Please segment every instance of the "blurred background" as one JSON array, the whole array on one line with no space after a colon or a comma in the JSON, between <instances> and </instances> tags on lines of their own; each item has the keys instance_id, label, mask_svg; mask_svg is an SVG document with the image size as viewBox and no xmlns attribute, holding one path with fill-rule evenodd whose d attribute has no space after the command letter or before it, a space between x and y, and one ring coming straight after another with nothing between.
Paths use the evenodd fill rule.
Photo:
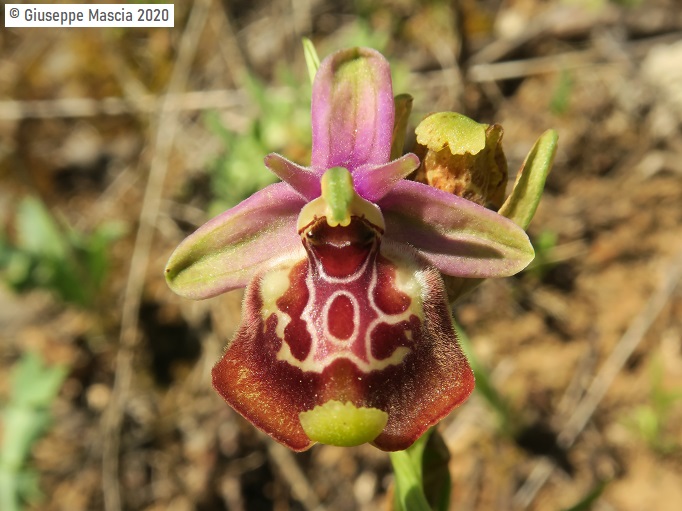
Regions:
<instances>
[{"instance_id":1,"label":"blurred background","mask_svg":"<svg viewBox=\"0 0 682 511\"><path fill-rule=\"evenodd\" d=\"M387 455L367 445L348 449L320 446L296 455L265 438L222 402L210 385L210 369L239 322L240 291L195 303L177 297L164 285L163 268L174 246L201 223L275 180L262 166L263 155L275 150L304 165L310 161L309 86L300 37L311 37L322 57L343 46L364 45L380 49L392 63L395 93L408 92L415 96L411 129L429 112L454 109L481 122L502 123L511 181L537 136L550 127L559 131L559 149L544 197L529 232L537 251L536 261L518 277L485 283L454 307L476 368L479 386L471 399L439 425L451 453L452 510L682 510L682 245L682 10L679 0L404 0L336 2L325 0L200 0L176 3L174 29L0 29L0 508L55 511L390 510L392 477Z\"/></svg>"}]
</instances>

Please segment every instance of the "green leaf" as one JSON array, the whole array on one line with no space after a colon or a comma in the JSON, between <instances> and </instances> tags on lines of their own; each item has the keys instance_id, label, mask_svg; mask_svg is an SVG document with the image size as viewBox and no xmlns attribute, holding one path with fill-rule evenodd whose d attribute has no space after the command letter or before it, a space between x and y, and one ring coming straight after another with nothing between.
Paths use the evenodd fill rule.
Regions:
<instances>
[{"instance_id":1,"label":"green leaf","mask_svg":"<svg viewBox=\"0 0 682 511\"><path fill-rule=\"evenodd\" d=\"M1 265L3 269L3 275L7 282L17 291L27 287L30 282L32 269L35 266L33 258L29 255L19 250L9 248Z\"/></svg>"},{"instance_id":2,"label":"green leaf","mask_svg":"<svg viewBox=\"0 0 682 511\"><path fill-rule=\"evenodd\" d=\"M40 489L39 483L40 481L40 474L35 470L31 468L25 468L17 474L19 495L25 501L32 504L37 504L44 500L44 495Z\"/></svg>"},{"instance_id":3,"label":"green leaf","mask_svg":"<svg viewBox=\"0 0 682 511\"><path fill-rule=\"evenodd\" d=\"M599 483L582 499L578 503L571 507L564 510L565 511L586 511L590 510L602 494L609 482L610 481L604 481Z\"/></svg>"},{"instance_id":4,"label":"green leaf","mask_svg":"<svg viewBox=\"0 0 682 511\"><path fill-rule=\"evenodd\" d=\"M46 411L18 405L11 405L3 412L3 423L4 429L2 447L2 452L0 456L0 465L13 470L19 470L28 458L33 444L49 423L49 415Z\"/></svg>"},{"instance_id":5,"label":"green leaf","mask_svg":"<svg viewBox=\"0 0 682 511\"><path fill-rule=\"evenodd\" d=\"M67 372L65 367L61 366L49 367L45 366L40 356L34 353L26 353L13 368L11 377L12 387L11 401L15 404L31 407L47 407L58 393Z\"/></svg>"},{"instance_id":6,"label":"green leaf","mask_svg":"<svg viewBox=\"0 0 682 511\"><path fill-rule=\"evenodd\" d=\"M12 368L10 401L3 413L4 424L3 447L0 457L1 466L20 468L28 455L32 444L40 435L49 422L49 413L46 409L50 405L57 394L66 375L66 370L63 366L46 367L39 356L33 353L26 353Z\"/></svg>"},{"instance_id":7,"label":"green leaf","mask_svg":"<svg viewBox=\"0 0 682 511\"><path fill-rule=\"evenodd\" d=\"M449 469L450 455L448 448L442 436L436 428L432 428L432 433L428 438L421 461L424 492L432 508L436 511L448 511L450 502L451 488L451 477Z\"/></svg>"},{"instance_id":8,"label":"green leaf","mask_svg":"<svg viewBox=\"0 0 682 511\"><path fill-rule=\"evenodd\" d=\"M566 113L569 109L571 96L574 86L573 80L570 71L565 70L560 74L559 82L551 98L549 108L554 114L559 115Z\"/></svg>"},{"instance_id":9,"label":"green leaf","mask_svg":"<svg viewBox=\"0 0 682 511\"><path fill-rule=\"evenodd\" d=\"M255 107L254 116L243 130L236 131L222 122L218 113L214 111L206 113L203 119L209 130L216 134L223 143L223 149L210 164L210 186L213 198L209 207L209 216L215 216L237 204L268 185L277 182L277 178L263 165L263 156L272 151L299 158L301 149L309 143L310 131L310 101L308 93L300 91L305 88L285 67L277 70L277 80L286 84L280 88L268 87L254 75L245 75L245 87L251 103Z\"/></svg>"},{"instance_id":10,"label":"green leaf","mask_svg":"<svg viewBox=\"0 0 682 511\"><path fill-rule=\"evenodd\" d=\"M512 192L500 209L499 213L510 219L526 230L534 215L541 198L547 176L552 166L557 147L558 135L555 130L548 130L539 138L528 155L518 174Z\"/></svg>"},{"instance_id":11,"label":"green leaf","mask_svg":"<svg viewBox=\"0 0 682 511\"><path fill-rule=\"evenodd\" d=\"M27 197L21 201L18 208L17 221L18 248L34 255L45 257L52 257L56 259L63 259L66 255L68 250L59 227L41 201L33 197Z\"/></svg>"},{"instance_id":12,"label":"green leaf","mask_svg":"<svg viewBox=\"0 0 682 511\"><path fill-rule=\"evenodd\" d=\"M43 495L39 488L39 475L35 470L27 469L19 471L10 470L0 466L0 509L3 511L22 511L24 508L22 500L33 503L37 503L42 499Z\"/></svg>"},{"instance_id":13,"label":"green leaf","mask_svg":"<svg viewBox=\"0 0 682 511\"><path fill-rule=\"evenodd\" d=\"M15 470L10 470L0 465L0 508L4 511L21 511L22 507L20 501L20 484L18 475Z\"/></svg>"},{"instance_id":14,"label":"green leaf","mask_svg":"<svg viewBox=\"0 0 682 511\"><path fill-rule=\"evenodd\" d=\"M4 511L21 511L24 501L35 501L42 496L38 486L38 474L25 466L35 442L44 432L50 423L50 412L48 408L57 394L66 375L66 369L60 366L46 367L37 354L25 353L19 361L14 365L10 379L11 383L10 400L2 410L2 447L0 451L0 508Z\"/></svg>"},{"instance_id":15,"label":"green leaf","mask_svg":"<svg viewBox=\"0 0 682 511\"><path fill-rule=\"evenodd\" d=\"M436 428L431 428L410 447L404 451L392 452L390 456L395 476L395 510L400 511L448 511L450 502L451 480L449 470L449 464L450 456L446 445Z\"/></svg>"},{"instance_id":16,"label":"green leaf","mask_svg":"<svg viewBox=\"0 0 682 511\"><path fill-rule=\"evenodd\" d=\"M98 227L90 237L85 240L84 253L84 265L93 294L97 292L103 284L108 272L109 264L110 247L111 243L124 235L127 230L125 223L112 221L104 223Z\"/></svg>"},{"instance_id":17,"label":"green leaf","mask_svg":"<svg viewBox=\"0 0 682 511\"><path fill-rule=\"evenodd\" d=\"M424 493L422 485L421 472L421 463L416 463L410 452L410 449L423 450L424 446L420 442L426 443L428 431L408 450L402 451L391 452L390 457L394 472L395 478L395 495L396 509L400 511L432 511Z\"/></svg>"},{"instance_id":18,"label":"green leaf","mask_svg":"<svg viewBox=\"0 0 682 511\"><path fill-rule=\"evenodd\" d=\"M14 247L0 240L0 267L3 271L3 276L18 292L38 287L48 288L56 292L63 300L87 307L92 306L103 283L108 269L109 249L111 242L122 235L124 231L122 222L114 222L102 224L90 235L77 231L64 222L55 221L46 207L37 198L27 197L19 204L16 223L17 235L17 243Z\"/></svg>"},{"instance_id":19,"label":"green leaf","mask_svg":"<svg viewBox=\"0 0 682 511\"><path fill-rule=\"evenodd\" d=\"M305 60L311 84L314 82L315 76L320 65L320 60L313 43L310 39L304 37L302 40L304 51Z\"/></svg>"}]
</instances>

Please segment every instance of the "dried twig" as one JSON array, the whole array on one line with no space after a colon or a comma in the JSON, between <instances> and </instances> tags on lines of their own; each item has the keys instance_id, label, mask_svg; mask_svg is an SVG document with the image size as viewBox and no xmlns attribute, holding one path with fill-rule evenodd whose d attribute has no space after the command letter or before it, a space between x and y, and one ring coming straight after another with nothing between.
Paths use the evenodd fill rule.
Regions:
<instances>
[{"instance_id":1,"label":"dried twig","mask_svg":"<svg viewBox=\"0 0 682 511\"><path fill-rule=\"evenodd\" d=\"M245 57L238 41L236 31L228 12L224 8L220 8L221 14L213 17L209 21L218 38L218 48L234 84L240 87L244 85L249 73Z\"/></svg>"},{"instance_id":2,"label":"dried twig","mask_svg":"<svg viewBox=\"0 0 682 511\"><path fill-rule=\"evenodd\" d=\"M12 121L27 119L36 119L82 117L90 117L103 115L155 114L164 109L168 112L189 111L212 109L233 109L241 106L248 100L243 92L235 90L214 90L212 91L170 92L162 96L147 94L133 98L109 97L101 99L85 98L66 98L46 100L36 100L22 101L10 100L0 101L0 119Z\"/></svg>"},{"instance_id":3,"label":"dried twig","mask_svg":"<svg viewBox=\"0 0 682 511\"><path fill-rule=\"evenodd\" d=\"M549 56L510 61L491 63L475 63L468 69L467 78L475 82L487 82L501 80L522 78L533 75L549 73L597 65L623 63L622 55L606 54L596 48L582 51L568 52ZM678 32L671 34L659 35L626 43L622 52L634 58L642 58L653 46L679 40L682 35Z\"/></svg>"},{"instance_id":4,"label":"dried twig","mask_svg":"<svg viewBox=\"0 0 682 511\"><path fill-rule=\"evenodd\" d=\"M156 128L156 136L149 177L147 183L124 298L120 337L120 345L117 357L117 368L112 398L103 419L103 482L104 506L107 511L119 511L121 507L120 490L118 481L120 436L125 404L132 376L133 353L138 339L138 319L146 268L153 237L154 227L161 203L161 196L170 154L178 123L177 112L170 107L170 103L167 99L163 104ZM173 70L168 87L169 93L176 93L185 88L200 35L207 19L211 0L198 0L194 5L180 43L178 58Z\"/></svg>"},{"instance_id":5,"label":"dried twig","mask_svg":"<svg viewBox=\"0 0 682 511\"><path fill-rule=\"evenodd\" d=\"M584 50L586 51L567 52L563 54L512 61L508 61L491 64L475 64L469 70L467 77L474 82L482 82L522 78L532 75L548 73L594 65L598 62L598 53L593 50Z\"/></svg>"}]
</instances>

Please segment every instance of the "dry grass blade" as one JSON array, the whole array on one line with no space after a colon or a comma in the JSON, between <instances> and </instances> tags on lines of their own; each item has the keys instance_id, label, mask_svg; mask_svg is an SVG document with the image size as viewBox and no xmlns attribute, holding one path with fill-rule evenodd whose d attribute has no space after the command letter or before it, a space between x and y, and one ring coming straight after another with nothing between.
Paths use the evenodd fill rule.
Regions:
<instances>
[{"instance_id":1,"label":"dry grass blade","mask_svg":"<svg viewBox=\"0 0 682 511\"><path fill-rule=\"evenodd\" d=\"M208 91L175 92L162 96L146 94L133 98L126 99L117 97L110 97L101 99L85 98L63 98L48 100L17 101L13 100L0 101L0 119L4 120L15 121L27 119L39 119L85 117L105 115L156 114L163 109L169 112L235 108L243 105L245 99L242 93L234 90L214 90Z\"/></svg>"},{"instance_id":2,"label":"dry grass blade","mask_svg":"<svg viewBox=\"0 0 682 511\"><path fill-rule=\"evenodd\" d=\"M467 79L480 83L523 78L530 76L551 73L592 66L619 63L622 59L623 54L630 55L635 58L642 58L654 46L658 44L667 44L679 40L680 32L675 33L656 36L625 44L621 52L612 52L605 55L603 51L593 48L581 51L566 52L554 55L517 60L490 63L486 62L474 63L468 70Z\"/></svg>"},{"instance_id":3,"label":"dry grass blade","mask_svg":"<svg viewBox=\"0 0 682 511\"><path fill-rule=\"evenodd\" d=\"M156 125L156 135L150 172L145 191L138 229L125 291L120 334L120 347L117 357L117 368L112 399L103 419L103 481L104 503L106 511L118 511L122 508L118 478L119 464L119 446L124 407L132 375L133 350L137 342L138 317L146 269L153 236L154 228L161 204L161 196L171 149L178 125L177 112L170 108L170 103L165 100ZM211 0L198 0L193 7L181 40L177 59L168 86L169 94L176 93L185 88L199 39L207 19Z\"/></svg>"},{"instance_id":4,"label":"dry grass blade","mask_svg":"<svg viewBox=\"0 0 682 511\"><path fill-rule=\"evenodd\" d=\"M309 481L297 463L291 451L269 439L267 439L268 456L279 473L287 482L295 499L299 501L306 511L324 511L325 509L320 503Z\"/></svg>"},{"instance_id":5,"label":"dry grass blade","mask_svg":"<svg viewBox=\"0 0 682 511\"><path fill-rule=\"evenodd\" d=\"M558 72L564 70L584 67L596 64L598 55L592 50L572 52L546 57L539 57L513 61L508 61L491 64L475 64L469 69L468 78L475 82L482 82L522 78L532 75Z\"/></svg>"}]
</instances>

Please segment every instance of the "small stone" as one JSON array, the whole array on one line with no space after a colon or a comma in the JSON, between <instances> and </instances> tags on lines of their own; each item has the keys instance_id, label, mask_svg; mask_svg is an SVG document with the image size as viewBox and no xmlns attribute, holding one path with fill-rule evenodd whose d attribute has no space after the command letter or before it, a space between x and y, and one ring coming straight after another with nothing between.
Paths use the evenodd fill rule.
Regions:
<instances>
[{"instance_id":1,"label":"small stone","mask_svg":"<svg viewBox=\"0 0 682 511\"><path fill-rule=\"evenodd\" d=\"M95 411L103 411L108 404L111 394L111 389L106 385L99 383L95 383L88 388L86 395L88 406Z\"/></svg>"}]
</instances>

